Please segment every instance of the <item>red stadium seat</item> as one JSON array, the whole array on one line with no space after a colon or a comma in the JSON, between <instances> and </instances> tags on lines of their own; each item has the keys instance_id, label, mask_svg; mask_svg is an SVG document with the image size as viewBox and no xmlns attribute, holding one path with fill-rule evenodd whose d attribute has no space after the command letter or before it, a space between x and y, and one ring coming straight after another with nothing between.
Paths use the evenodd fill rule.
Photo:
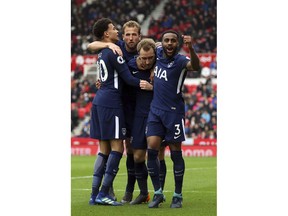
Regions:
<instances>
[{"instance_id":1,"label":"red stadium seat","mask_svg":"<svg viewBox=\"0 0 288 216\"><path fill-rule=\"evenodd\" d=\"M78 111L78 115L80 119L83 119L85 116L86 112L86 108L82 107L83 108L79 108Z\"/></svg>"},{"instance_id":2,"label":"red stadium seat","mask_svg":"<svg viewBox=\"0 0 288 216\"><path fill-rule=\"evenodd\" d=\"M90 113L91 108L92 106L92 102L90 102L86 105L85 110L86 108L86 114Z\"/></svg>"},{"instance_id":3,"label":"red stadium seat","mask_svg":"<svg viewBox=\"0 0 288 216\"><path fill-rule=\"evenodd\" d=\"M189 93L193 93L197 88L197 85L189 85L188 88Z\"/></svg>"}]
</instances>

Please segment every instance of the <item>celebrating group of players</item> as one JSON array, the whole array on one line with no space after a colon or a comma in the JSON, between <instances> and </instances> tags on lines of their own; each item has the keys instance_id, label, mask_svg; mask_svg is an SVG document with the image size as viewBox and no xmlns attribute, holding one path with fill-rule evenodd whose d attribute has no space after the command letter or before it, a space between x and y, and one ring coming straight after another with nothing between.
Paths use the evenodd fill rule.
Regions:
<instances>
[{"instance_id":1,"label":"celebrating group of players","mask_svg":"<svg viewBox=\"0 0 288 216\"><path fill-rule=\"evenodd\" d=\"M154 195L152 201L148 204L148 208L157 208L165 199L163 192L166 174L166 166L164 158L165 146L169 146L173 163L173 168L175 188L170 208L181 208L183 199L182 194L182 189L185 165L182 155L181 144L185 139L184 122L185 117L184 102L182 95L182 88L187 71L199 70L199 59L192 46L192 40L191 36L182 35L183 42L189 48L190 58L178 53L181 36L173 30L168 30L162 33L161 42L159 44L148 38L141 39L141 27L136 21L129 21L124 24L122 31L123 40L119 40L118 31L111 20L107 18L100 18L93 26L93 34L97 40L88 45L88 49L99 52L97 63L100 80L100 86L93 100L93 105L91 111L90 137L99 140L100 150L95 161L92 185L92 191L89 204L93 205L98 204L118 206L128 202L132 205L150 202L147 183L149 173L154 189ZM124 142L126 147L127 159L126 164L128 176L125 194L121 201L117 203L113 190L113 182L118 170L119 165L124 149ZM136 179L141 193L132 201ZM147 167L145 161L147 153Z\"/></svg>"}]
</instances>

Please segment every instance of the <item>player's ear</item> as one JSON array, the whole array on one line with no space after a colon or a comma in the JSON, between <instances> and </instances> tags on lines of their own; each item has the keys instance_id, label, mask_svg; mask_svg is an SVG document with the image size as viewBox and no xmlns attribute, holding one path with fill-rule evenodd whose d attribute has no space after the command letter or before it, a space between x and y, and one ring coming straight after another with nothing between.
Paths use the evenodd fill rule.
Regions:
<instances>
[{"instance_id":1,"label":"player's ear","mask_svg":"<svg viewBox=\"0 0 288 216\"><path fill-rule=\"evenodd\" d=\"M105 37L109 37L109 35L108 31L105 31L104 34Z\"/></svg>"}]
</instances>

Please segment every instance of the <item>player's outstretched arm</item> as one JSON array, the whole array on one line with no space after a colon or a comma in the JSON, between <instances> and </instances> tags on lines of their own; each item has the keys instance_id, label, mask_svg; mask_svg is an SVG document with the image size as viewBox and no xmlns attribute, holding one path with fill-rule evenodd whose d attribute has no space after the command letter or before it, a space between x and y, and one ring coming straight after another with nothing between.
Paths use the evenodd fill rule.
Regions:
<instances>
[{"instance_id":1,"label":"player's outstretched arm","mask_svg":"<svg viewBox=\"0 0 288 216\"><path fill-rule=\"evenodd\" d=\"M123 56L123 54L121 48L115 44L110 42L95 41L87 45L87 49L90 51L94 51L97 52L101 50L102 49L107 48L111 49L114 53L115 54L119 54L117 55Z\"/></svg>"},{"instance_id":2,"label":"player's outstretched arm","mask_svg":"<svg viewBox=\"0 0 288 216\"><path fill-rule=\"evenodd\" d=\"M183 40L186 45L189 49L190 55L190 61L186 66L187 70L192 71L198 71L200 68L200 62L199 58L195 52L194 48L192 46L192 38L191 36L183 35L182 36Z\"/></svg>"}]
</instances>

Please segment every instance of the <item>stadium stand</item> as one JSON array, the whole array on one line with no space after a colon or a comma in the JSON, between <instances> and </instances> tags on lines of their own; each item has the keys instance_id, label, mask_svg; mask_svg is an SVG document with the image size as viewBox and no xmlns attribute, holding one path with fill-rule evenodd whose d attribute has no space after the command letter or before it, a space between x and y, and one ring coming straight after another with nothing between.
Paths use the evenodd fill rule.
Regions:
<instances>
[{"instance_id":1,"label":"stadium stand","mask_svg":"<svg viewBox=\"0 0 288 216\"><path fill-rule=\"evenodd\" d=\"M109 0L105 1L95 0L71 0L71 56L82 56L91 54L87 50L87 44L93 41L93 37L91 33L91 28L96 20L102 17L107 17L112 19L120 31L122 24L129 20L134 20L140 23L143 27L145 33L143 37L152 37L157 41L164 30L172 28L182 34L191 34L197 44L194 47L197 53L211 53L216 55L217 49L216 36L217 38L216 25L216 0L196 0L192 1L182 0L132 0L128 1L124 0ZM186 104L185 132L187 137L196 138L217 138L217 83L212 83L212 80L217 78L217 65L216 56L204 70L196 72L188 72L187 78L195 78L201 80L196 84L185 83L183 91ZM83 64L81 64L82 58L71 63L71 136L85 137L89 137L89 119L91 102L97 91L94 79L85 75ZM185 54L189 52L185 46L181 46L181 53ZM158 7L161 3L163 7Z\"/></svg>"}]
</instances>

